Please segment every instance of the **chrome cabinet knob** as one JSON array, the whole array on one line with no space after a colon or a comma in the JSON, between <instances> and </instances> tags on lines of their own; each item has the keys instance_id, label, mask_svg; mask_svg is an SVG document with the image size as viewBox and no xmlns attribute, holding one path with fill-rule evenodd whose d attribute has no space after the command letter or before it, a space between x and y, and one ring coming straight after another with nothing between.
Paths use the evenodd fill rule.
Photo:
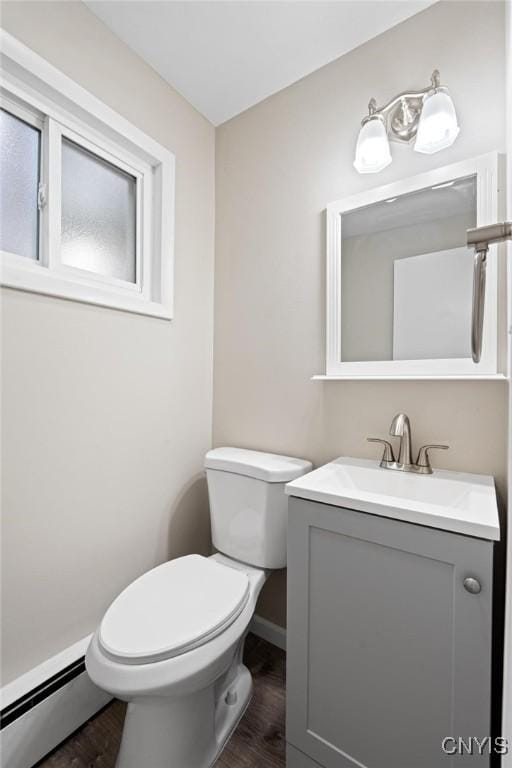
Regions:
<instances>
[{"instance_id":1,"label":"chrome cabinet knob","mask_svg":"<svg viewBox=\"0 0 512 768\"><path fill-rule=\"evenodd\" d=\"M481 586L480 582L476 579L472 577L465 578L463 583L465 590L472 594L479 594L481 591Z\"/></svg>"}]
</instances>

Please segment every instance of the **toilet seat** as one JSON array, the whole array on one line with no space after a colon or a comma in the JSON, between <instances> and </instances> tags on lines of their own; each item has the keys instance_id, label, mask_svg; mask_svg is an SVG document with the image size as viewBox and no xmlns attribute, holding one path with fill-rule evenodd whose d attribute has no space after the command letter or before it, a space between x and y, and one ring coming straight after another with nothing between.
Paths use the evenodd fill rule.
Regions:
<instances>
[{"instance_id":1,"label":"toilet seat","mask_svg":"<svg viewBox=\"0 0 512 768\"><path fill-rule=\"evenodd\" d=\"M99 644L105 653L116 661L127 664L147 664L181 655L206 643L229 627L241 613L249 597L249 578L244 571L198 555L190 555L167 562L146 573L127 587L113 602L103 618L98 635Z\"/></svg>"}]
</instances>

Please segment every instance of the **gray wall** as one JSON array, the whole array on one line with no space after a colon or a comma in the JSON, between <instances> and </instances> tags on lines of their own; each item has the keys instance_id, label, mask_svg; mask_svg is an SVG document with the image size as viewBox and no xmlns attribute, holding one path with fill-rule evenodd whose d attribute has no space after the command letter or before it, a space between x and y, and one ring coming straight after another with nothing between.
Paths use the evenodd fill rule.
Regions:
<instances>
[{"instance_id":1,"label":"gray wall","mask_svg":"<svg viewBox=\"0 0 512 768\"><path fill-rule=\"evenodd\" d=\"M209 549L209 516L201 463L211 440L214 207L214 128L117 38L82 3L6 3L2 6L2 26L177 155L175 319L171 322L5 289L2 294L3 344L3 597L2 610L4 683L14 678L91 632L114 596L135 577L170 556Z\"/></svg>"},{"instance_id":2,"label":"gray wall","mask_svg":"<svg viewBox=\"0 0 512 768\"><path fill-rule=\"evenodd\" d=\"M435 456L438 467L495 474L502 494L506 486L506 384L501 382L312 382L309 377L324 370L325 263L324 210L327 203L359 191L496 149L504 151L504 2L440 2L217 128L216 167L216 254L214 378L214 444L238 445L303 456L318 464L339 455L376 456L376 448L364 442L367 435L386 435L393 414L402 409L411 415L414 443L436 441L449 443L451 451ZM436 66L451 90L459 114L461 133L453 147L433 156L420 155L407 146L393 146L394 162L378 176L360 176L352 166L357 129L371 95L381 103L404 89L424 87ZM285 623L285 577L281 572L266 583L258 612L277 623Z\"/></svg>"}]
</instances>

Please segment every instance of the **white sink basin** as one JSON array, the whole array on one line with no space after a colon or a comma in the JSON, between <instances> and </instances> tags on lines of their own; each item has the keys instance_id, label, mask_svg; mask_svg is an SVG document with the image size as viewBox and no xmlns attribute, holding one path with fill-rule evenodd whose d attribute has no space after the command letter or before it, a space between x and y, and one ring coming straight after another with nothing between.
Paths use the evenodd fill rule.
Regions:
<instances>
[{"instance_id":1,"label":"white sink basin","mask_svg":"<svg viewBox=\"0 0 512 768\"><path fill-rule=\"evenodd\" d=\"M377 461L341 457L287 484L286 491L288 495L361 511L486 539L498 540L500 536L498 511L493 477L489 476L437 470L431 475L420 475L381 468Z\"/></svg>"}]
</instances>

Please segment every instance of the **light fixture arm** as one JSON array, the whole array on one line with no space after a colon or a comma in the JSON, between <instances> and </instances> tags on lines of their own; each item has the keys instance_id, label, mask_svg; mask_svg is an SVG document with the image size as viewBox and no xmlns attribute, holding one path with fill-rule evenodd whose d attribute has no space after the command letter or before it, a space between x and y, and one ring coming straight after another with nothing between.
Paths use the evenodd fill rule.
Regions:
<instances>
[{"instance_id":1,"label":"light fixture arm","mask_svg":"<svg viewBox=\"0 0 512 768\"><path fill-rule=\"evenodd\" d=\"M368 115L364 117L361 124L363 125L371 119L380 116L385 123L390 140L402 143L410 143L416 135L421 111L425 97L441 88L439 71L435 69L432 74L430 86L416 91L408 91L401 93L393 98L381 107L378 107L375 98L371 99L368 105Z\"/></svg>"}]
</instances>

